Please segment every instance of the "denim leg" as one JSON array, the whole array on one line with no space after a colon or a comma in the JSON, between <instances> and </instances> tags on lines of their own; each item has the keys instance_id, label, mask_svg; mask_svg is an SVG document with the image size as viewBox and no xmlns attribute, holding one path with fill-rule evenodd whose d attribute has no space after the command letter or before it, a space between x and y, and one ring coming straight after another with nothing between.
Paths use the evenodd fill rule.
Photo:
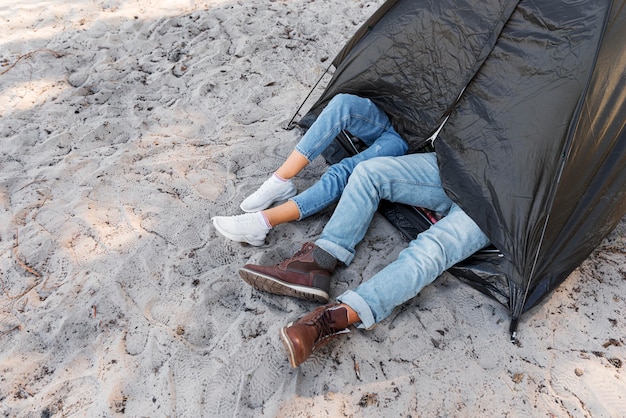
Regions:
<instances>
[{"instance_id":1,"label":"denim leg","mask_svg":"<svg viewBox=\"0 0 626 418\"><path fill-rule=\"evenodd\" d=\"M379 156L396 156L405 154L408 149L408 144L397 133L393 128L386 114L368 99L348 94L339 94L333 98L296 146L297 151L311 161L321 154L339 134L344 129L361 139L369 148L354 156L346 158L330 167L313 186L291 199L298 207L302 219L320 211L339 199L350 175L357 164L362 161Z\"/></svg>"},{"instance_id":2,"label":"denim leg","mask_svg":"<svg viewBox=\"0 0 626 418\"><path fill-rule=\"evenodd\" d=\"M339 134L342 130L346 130L358 137L369 146L387 130L393 130L390 120L384 112L368 99L348 94L338 94L332 99L297 144L295 149L311 162L325 150Z\"/></svg>"},{"instance_id":3,"label":"denim leg","mask_svg":"<svg viewBox=\"0 0 626 418\"><path fill-rule=\"evenodd\" d=\"M324 229L316 244L346 264L350 263L354 257L356 245L362 240L381 199L428 208L446 215L443 219L422 233L401 252L397 260L353 291L349 291L340 296L338 300L351 306L359 315L364 327L370 327L388 316L393 309L418 294L421 289L433 281L445 270L468 257L488 244L488 238L460 208L449 199L442 187L435 153L427 153L393 157L384 157L372 159L359 164L350 178L332 217Z\"/></svg>"},{"instance_id":4,"label":"denim leg","mask_svg":"<svg viewBox=\"0 0 626 418\"><path fill-rule=\"evenodd\" d=\"M378 207L380 200L385 199L390 201L423 207L445 214L449 211L453 203L442 188L435 153L425 153L393 157L381 157L362 162L354 170L331 218L324 229L316 244L347 265L353 260L356 246L363 238Z\"/></svg>"},{"instance_id":5,"label":"denim leg","mask_svg":"<svg viewBox=\"0 0 626 418\"><path fill-rule=\"evenodd\" d=\"M298 207L301 219L305 218L325 208L331 204L337 201L342 194L350 176L357 164L363 161L382 156L400 156L405 154L408 149L408 144L390 127L390 131L386 131L367 148L354 156L345 158L339 162L330 166L324 173L317 182L310 187L291 199Z\"/></svg>"},{"instance_id":6,"label":"denim leg","mask_svg":"<svg viewBox=\"0 0 626 418\"><path fill-rule=\"evenodd\" d=\"M469 217L454 203L447 216L419 235L415 240L411 241L408 247L399 254L398 259L352 291L347 291L336 299L354 308L361 320L360 327L369 328L389 316L393 309L414 297L426 286L434 281L441 273L489 244L488 238Z\"/></svg>"}]
</instances>

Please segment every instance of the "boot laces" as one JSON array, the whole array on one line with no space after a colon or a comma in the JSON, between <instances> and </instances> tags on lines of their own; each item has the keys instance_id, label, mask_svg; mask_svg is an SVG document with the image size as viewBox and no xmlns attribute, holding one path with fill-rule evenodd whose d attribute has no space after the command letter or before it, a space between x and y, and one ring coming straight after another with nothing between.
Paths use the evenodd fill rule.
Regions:
<instances>
[{"instance_id":1,"label":"boot laces","mask_svg":"<svg viewBox=\"0 0 626 418\"><path fill-rule=\"evenodd\" d=\"M307 253L311 251L313 247L313 244L307 243L305 243L300 250L299 250L291 257L287 259L280 263L280 266L283 267L287 265L291 262L298 259L298 258Z\"/></svg>"},{"instance_id":2,"label":"boot laces","mask_svg":"<svg viewBox=\"0 0 626 418\"><path fill-rule=\"evenodd\" d=\"M270 181L266 181L258 188L256 193L260 195L264 195L264 194L268 193L268 190L271 190L273 186L268 182Z\"/></svg>"},{"instance_id":3,"label":"boot laces","mask_svg":"<svg viewBox=\"0 0 626 418\"><path fill-rule=\"evenodd\" d=\"M316 341L326 338L334 334L335 330L333 326L335 324L331 322L330 313L327 309L316 322L315 320L314 326L319 333Z\"/></svg>"},{"instance_id":4,"label":"boot laces","mask_svg":"<svg viewBox=\"0 0 626 418\"><path fill-rule=\"evenodd\" d=\"M340 334L349 331L345 330L337 330L333 321L330 315L330 310L327 309L322 312L320 316L312 320L312 324L315 328L318 333L317 337L314 344L314 349L326 343L336 336Z\"/></svg>"}]
</instances>

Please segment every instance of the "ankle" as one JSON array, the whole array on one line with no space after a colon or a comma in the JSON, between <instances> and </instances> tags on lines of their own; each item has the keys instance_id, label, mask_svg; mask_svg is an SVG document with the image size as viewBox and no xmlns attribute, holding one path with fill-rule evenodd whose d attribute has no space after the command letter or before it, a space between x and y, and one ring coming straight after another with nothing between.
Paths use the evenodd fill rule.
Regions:
<instances>
[{"instance_id":1,"label":"ankle","mask_svg":"<svg viewBox=\"0 0 626 418\"><path fill-rule=\"evenodd\" d=\"M341 306L345 308L347 312L347 319L348 325L353 325L353 324L361 322L360 318L357 312L353 310L350 306L343 303L342 303L338 306Z\"/></svg>"},{"instance_id":2,"label":"ankle","mask_svg":"<svg viewBox=\"0 0 626 418\"><path fill-rule=\"evenodd\" d=\"M281 175L277 173L279 172L274 172L272 176L273 179L281 182L285 182L289 180L290 178Z\"/></svg>"},{"instance_id":3,"label":"ankle","mask_svg":"<svg viewBox=\"0 0 626 418\"><path fill-rule=\"evenodd\" d=\"M318 265L322 268L330 272L333 272L337 264L337 260L334 256L316 245L313 250L312 253L313 258Z\"/></svg>"},{"instance_id":4,"label":"ankle","mask_svg":"<svg viewBox=\"0 0 626 418\"><path fill-rule=\"evenodd\" d=\"M272 229L273 227L264 212L265 211L259 211L261 212L256 212L253 214L257 220L260 226L261 226L267 229Z\"/></svg>"}]
</instances>

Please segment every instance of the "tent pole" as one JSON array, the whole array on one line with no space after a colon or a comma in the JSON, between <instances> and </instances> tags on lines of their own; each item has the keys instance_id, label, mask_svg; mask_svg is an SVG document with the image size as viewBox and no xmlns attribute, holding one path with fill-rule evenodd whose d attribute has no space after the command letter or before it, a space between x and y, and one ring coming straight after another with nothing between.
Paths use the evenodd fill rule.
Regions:
<instances>
[{"instance_id":1,"label":"tent pole","mask_svg":"<svg viewBox=\"0 0 626 418\"><path fill-rule=\"evenodd\" d=\"M517 316L512 318L510 325L510 329L509 329L512 343L516 343L517 341L517 330L519 322L519 316L518 318Z\"/></svg>"},{"instance_id":2,"label":"tent pole","mask_svg":"<svg viewBox=\"0 0 626 418\"><path fill-rule=\"evenodd\" d=\"M325 70L310 90L308 94L297 109L287 124L282 127L286 130L292 130L295 126L294 121L297 116L304 105L310 97L313 92L317 87L321 81L326 75L330 70L330 69L333 64L331 63Z\"/></svg>"}]
</instances>

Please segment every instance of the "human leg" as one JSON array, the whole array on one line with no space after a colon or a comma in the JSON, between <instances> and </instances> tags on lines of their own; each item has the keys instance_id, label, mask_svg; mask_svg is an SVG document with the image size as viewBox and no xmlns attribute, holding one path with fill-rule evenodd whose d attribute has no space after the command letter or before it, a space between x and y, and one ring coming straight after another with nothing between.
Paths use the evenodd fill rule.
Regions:
<instances>
[{"instance_id":1,"label":"human leg","mask_svg":"<svg viewBox=\"0 0 626 418\"><path fill-rule=\"evenodd\" d=\"M387 156L392 157L404 155L408 149L408 144L391 128L382 134L364 150L353 156L345 158L339 162L330 166L316 183L307 189L290 199L297 205L300 216L298 220L305 218L325 208L339 199L342 194L350 176L359 163L375 158Z\"/></svg>"},{"instance_id":2,"label":"human leg","mask_svg":"<svg viewBox=\"0 0 626 418\"><path fill-rule=\"evenodd\" d=\"M300 142L283 166L254 193L242 202L241 207L245 212L255 213L266 208L274 202L292 197L296 192L295 186L290 179L281 177L292 176L308 163L308 158L315 158L336 136L343 129L348 129L370 146L360 153L331 166L313 186L291 200L273 208L265 210L262 215L267 222L267 227L271 228L279 224L301 219L321 210L337 200L342 193L348 178L358 163L375 157L404 155L409 146L393 129L386 115L369 100L349 95L339 95L334 98ZM269 230L254 221L258 216L239 216L228 217L220 216L211 218L216 230L231 240L250 243L252 245L262 245Z\"/></svg>"},{"instance_id":3,"label":"human leg","mask_svg":"<svg viewBox=\"0 0 626 418\"><path fill-rule=\"evenodd\" d=\"M446 194L442 187L435 153L425 153L394 157L382 157L363 162L355 169L330 220L315 243L347 265L353 260L356 246L364 236L381 200L385 200L423 207L445 214L449 210L453 203Z\"/></svg>"},{"instance_id":4,"label":"human leg","mask_svg":"<svg viewBox=\"0 0 626 418\"><path fill-rule=\"evenodd\" d=\"M377 208L381 198L403 202L410 200L443 213L447 212L452 203L441 187L435 154L416 154L407 156L393 158L387 157L373 159L362 163L356 169L348 184L332 217L314 246L318 254L323 253L348 265L354 256L355 246L362 239ZM279 294L295 296L304 299L322 301L327 300L332 269L325 274L324 286L313 283L311 274L320 270L313 257L308 257L307 262L298 264L295 268L286 265L270 266L262 266L247 264L239 271L243 279L257 289ZM324 289L324 298L319 298L319 289ZM312 289L307 293L307 287Z\"/></svg>"},{"instance_id":5,"label":"human leg","mask_svg":"<svg viewBox=\"0 0 626 418\"><path fill-rule=\"evenodd\" d=\"M348 94L338 94L331 100L312 125L305 133L292 152L275 172L283 179L289 179L295 176L309 163L322 153L342 131L346 130L357 136L368 145L372 144L381 134L390 128L391 124L386 114L368 99Z\"/></svg>"},{"instance_id":6,"label":"human leg","mask_svg":"<svg viewBox=\"0 0 626 418\"><path fill-rule=\"evenodd\" d=\"M306 157L296 150L293 150L292 152L279 168L276 170L275 174L284 179L290 179L296 176L302 169L308 165L310 161Z\"/></svg>"},{"instance_id":7,"label":"human leg","mask_svg":"<svg viewBox=\"0 0 626 418\"><path fill-rule=\"evenodd\" d=\"M334 96L322 112L296 145L295 150L311 162L325 150L343 130L347 131L361 139L368 146L372 145L383 133L394 130L387 115L370 100L358 96L347 94L339 94Z\"/></svg>"},{"instance_id":8,"label":"human leg","mask_svg":"<svg viewBox=\"0 0 626 418\"><path fill-rule=\"evenodd\" d=\"M345 159L329 167L328 169L316 183L306 190L278 206L263 210L264 215L272 228L280 224L302 219L320 211L336 201L341 195L351 173L360 162L381 156L397 156L404 155L408 147L405 141L400 138L397 134L385 131L371 146L360 153Z\"/></svg>"},{"instance_id":9,"label":"human leg","mask_svg":"<svg viewBox=\"0 0 626 418\"><path fill-rule=\"evenodd\" d=\"M340 334L345 333L349 325L356 324L360 327L369 328L388 316L395 307L414 297L444 271L489 244L488 239L478 226L454 203L445 217L422 233L401 252L398 259L353 291L347 291L336 299L340 303L322 306L295 322L290 323L281 329L280 336L288 354L291 367L297 367L307 359L313 351Z\"/></svg>"},{"instance_id":10,"label":"human leg","mask_svg":"<svg viewBox=\"0 0 626 418\"><path fill-rule=\"evenodd\" d=\"M488 245L489 240L472 219L454 203L446 216L410 242L409 246L399 254L398 259L352 291L347 291L336 299L353 308L361 319L364 328L369 328L387 317L394 308L414 297L427 285L431 283L444 271Z\"/></svg>"},{"instance_id":11,"label":"human leg","mask_svg":"<svg viewBox=\"0 0 626 418\"><path fill-rule=\"evenodd\" d=\"M347 130L364 141L366 145L370 145L384 133L393 131L387 115L368 99L348 94L339 94L332 99L316 120L299 141L294 150L270 178L254 193L242 202L241 209L246 212L255 212L265 209L275 202L295 195L295 187L290 180L296 175L310 162L322 153L339 134L343 130Z\"/></svg>"}]
</instances>

